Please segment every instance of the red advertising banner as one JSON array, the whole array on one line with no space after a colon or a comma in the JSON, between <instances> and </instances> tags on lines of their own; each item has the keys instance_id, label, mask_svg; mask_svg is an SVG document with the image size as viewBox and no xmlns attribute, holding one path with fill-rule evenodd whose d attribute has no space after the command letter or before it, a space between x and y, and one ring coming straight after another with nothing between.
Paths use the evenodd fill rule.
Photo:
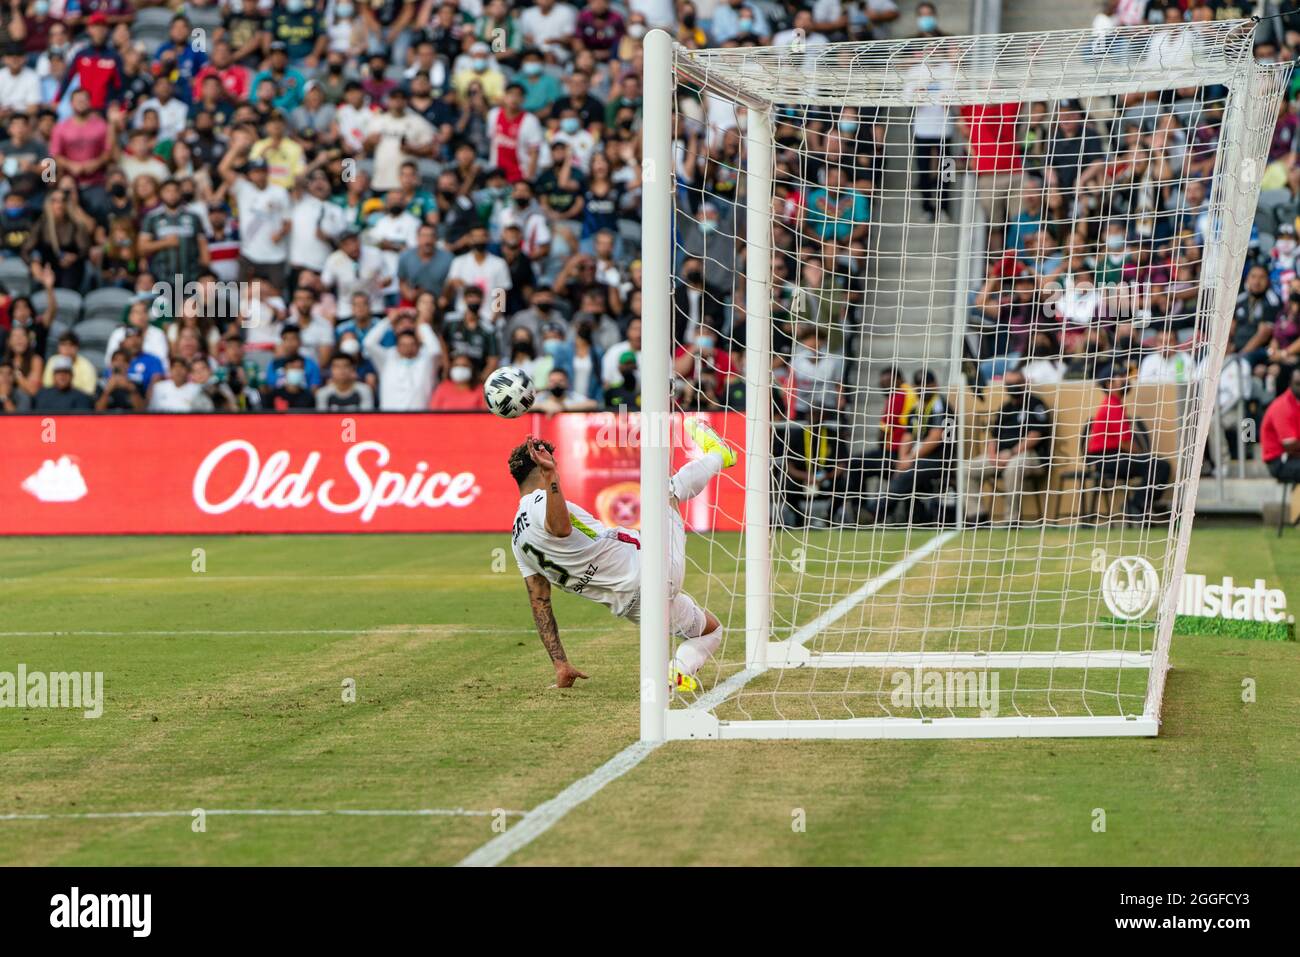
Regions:
<instances>
[{"instance_id":1,"label":"red advertising banner","mask_svg":"<svg viewBox=\"0 0 1300 957\"><path fill-rule=\"evenodd\" d=\"M636 528L640 520L638 416L592 413L504 420L483 414L13 416L0 419L0 534L508 532L520 497L505 464L511 449L531 433L554 443L566 496L610 524ZM743 512L742 463L687 507L687 521L693 530L736 530ZM735 446L744 445L744 416L731 413L705 416ZM679 447L675 455L678 465L691 454Z\"/></svg>"}]
</instances>

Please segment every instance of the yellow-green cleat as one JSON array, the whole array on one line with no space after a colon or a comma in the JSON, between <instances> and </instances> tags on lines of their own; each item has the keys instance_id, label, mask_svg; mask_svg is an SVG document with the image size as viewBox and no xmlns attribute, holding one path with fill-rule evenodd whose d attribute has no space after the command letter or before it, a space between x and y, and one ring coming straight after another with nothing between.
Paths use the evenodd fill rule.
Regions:
<instances>
[{"instance_id":1,"label":"yellow-green cleat","mask_svg":"<svg viewBox=\"0 0 1300 957\"><path fill-rule=\"evenodd\" d=\"M699 680L694 676L682 671L675 666L670 666L670 679L671 689L679 693L696 693L699 689Z\"/></svg>"},{"instance_id":2,"label":"yellow-green cleat","mask_svg":"<svg viewBox=\"0 0 1300 957\"><path fill-rule=\"evenodd\" d=\"M736 464L737 460L736 452L707 424L696 418L685 418L683 425L684 429L703 453L708 454L716 451L722 458L724 467L730 467Z\"/></svg>"}]
</instances>

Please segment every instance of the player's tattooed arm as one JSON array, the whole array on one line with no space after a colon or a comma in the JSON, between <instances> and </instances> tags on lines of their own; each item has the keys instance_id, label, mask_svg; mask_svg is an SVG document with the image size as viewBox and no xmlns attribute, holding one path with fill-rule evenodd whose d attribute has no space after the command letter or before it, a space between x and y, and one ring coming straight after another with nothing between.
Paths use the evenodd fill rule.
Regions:
<instances>
[{"instance_id":1,"label":"player's tattooed arm","mask_svg":"<svg viewBox=\"0 0 1300 957\"><path fill-rule=\"evenodd\" d=\"M525 578L532 612L539 636L554 666L556 674L556 686L560 688L572 687L576 679L589 677L569 664L561 641L551 602L551 584L543 575L532 575Z\"/></svg>"},{"instance_id":2,"label":"player's tattooed arm","mask_svg":"<svg viewBox=\"0 0 1300 957\"><path fill-rule=\"evenodd\" d=\"M567 537L573 529L567 504L561 489L555 461L553 455L553 445L530 436L530 456L537 465L540 473L541 487L547 496L546 507L545 528L548 533L556 537Z\"/></svg>"}]
</instances>

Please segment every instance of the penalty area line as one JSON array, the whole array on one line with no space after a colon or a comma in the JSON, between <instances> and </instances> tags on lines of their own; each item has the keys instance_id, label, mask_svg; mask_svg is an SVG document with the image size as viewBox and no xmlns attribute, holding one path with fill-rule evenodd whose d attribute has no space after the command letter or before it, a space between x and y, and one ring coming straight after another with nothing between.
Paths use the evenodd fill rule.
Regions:
<instances>
[{"instance_id":1,"label":"penalty area line","mask_svg":"<svg viewBox=\"0 0 1300 957\"><path fill-rule=\"evenodd\" d=\"M636 741L594 771L570 785L554 797L527 812L518 824L482 845L458 863L456 867L488 867L497 866L542 835L572 810L587 801L610 783L631 771L666 742ZM793 635L791 641L802 643L849 612L853 607L894 581L956 536L958 531L950 530L936 536L881 574L870 580ZM716 707L764 672L767 668L749 668L734 675L693 702L689 707L707 710Z\"/></svg>"}]
</instances>

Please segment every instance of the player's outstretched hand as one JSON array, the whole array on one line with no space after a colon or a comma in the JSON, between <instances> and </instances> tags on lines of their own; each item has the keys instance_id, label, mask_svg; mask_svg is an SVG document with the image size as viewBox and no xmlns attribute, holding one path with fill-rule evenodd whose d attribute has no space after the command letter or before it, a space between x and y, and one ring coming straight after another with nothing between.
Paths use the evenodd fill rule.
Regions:
<instances>
[{"instance_id":1,"label":"player's outstretched hand","mask_svg":"<svg viewBox=\"0 0 1300 957\"><path fill-rule=\"evenodd\" d=\"M554 473L556 469L556 464L552 453L554 448L550 444L530 435L529 440L529 452L531 460L545 473Z\"/></svg>"},{"instance_id":2,"label":"player's outstretched hand","mask_svg":"<svg viewBox=\"0 0 1300 957\"><path fill-rule=\"evenodd\" d=\"M588 679L589 676L575 668L566 661L555 663L556 679L556 688L568 688L573 686L577 678Z\"/></svg>"}]
</instances>

